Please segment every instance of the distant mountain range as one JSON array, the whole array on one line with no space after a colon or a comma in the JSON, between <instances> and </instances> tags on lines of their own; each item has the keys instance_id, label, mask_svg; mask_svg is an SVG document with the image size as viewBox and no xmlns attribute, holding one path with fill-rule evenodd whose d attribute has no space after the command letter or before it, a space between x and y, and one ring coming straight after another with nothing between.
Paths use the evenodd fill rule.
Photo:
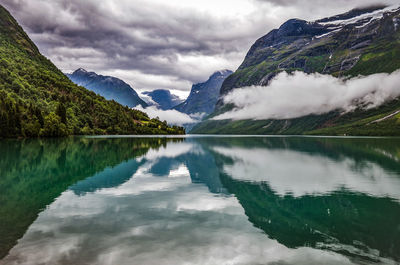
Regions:
<instances>
[{"instance_id":1,"label":"distant mountain range","mask_svg":"<svg viewBox=\"0 0 400 265\"><path fill-rule=\"evenodd\" d=\"M166 110L170 109L178 105L184 101L177 96L173 94L168 90L164 89L158 89L156 90L143 92L142 94L149 96L153 102L148 102L147 101L148 105L156 105L159 109Z\"/></svg>"},{"instance_id":2,"label":"distant mountain range","mask_svg":"<svg viewBox=\"0 0 400 265\"><path fill-rule=\"evenodd\" d=\"M104 97L109 100L114 100L123 105L130 107L134 107L140 105L143 107L147 107L147 103L140 98L135 90L129 85L120 79L116 78L117 77L99 75L94 72L89 72L82 68L79 68L71 74L66 74L70 80L76 84L84 87Z\"/></svg>"},{"instance_id":3,"label":"distant mountain range","mask_svg":"<svg viewBox=\"0 0 400 265\"><path fill-rule=\"evenodd\" d=\"M218 99L221 86L225 79L233 73L231 70L224 70L218 71L212 74L207 81L193 85L188 98L184 101L166 89L158 89L141 93L151 99L149 100L143 99L139 97L135 90L123 81L115 77L99 75L94 72L89 72L81 68L79 68L71 74L66 74L73 82L86 88L108 99L112 99L123 105L130 107L134 107L138 105L145 107L153 105L162 110L174 109L183 113L189 114L200 114L205 116L213 112Z\"/></svg>"},{"instance_id":4,"label":"distant mountain range","mask_svg":"<svg viewBox=\"0 0 400 265\"><path fill-rule=\"evenodd\" d=\"M355 9L343 14L310 22L298 19L291 19L259 39L252 45L240 67L223 82L216 108L211 117L230 111L235 107L231 104L224 104L223 97L235 89L254 85L261 86L268 86L273 78L283 71L289 72L300 71L307 73L318 73L340 77L354 77L360 75L366 76L377 73L391 73L400 68L400 8L380 6ZM400 109L400 103L399 98L375 108L366 110L361 108L351 112L332 111L328 113L317 115L312 115L291 119L249 120L206 120L193 129L191 133L254 134L281 134L378 135L400 135L400 118L396 114Z\"/></svg>"},{"instance_id":5,"label":"distant mountain range","mask_svg":"<svg viewBox=\"0 0 400 265\"><path fill-rule=\"evenodd\" d=\"M221 70L223 71L218 71L211 75L207 81L203 83L194 84L188 97L184 102L173 108L187 114L203 113L207 115L213 112L220 93L221 86L225 79L233 73L232 71L228 70Z\"/></svg>"}]
</instances>

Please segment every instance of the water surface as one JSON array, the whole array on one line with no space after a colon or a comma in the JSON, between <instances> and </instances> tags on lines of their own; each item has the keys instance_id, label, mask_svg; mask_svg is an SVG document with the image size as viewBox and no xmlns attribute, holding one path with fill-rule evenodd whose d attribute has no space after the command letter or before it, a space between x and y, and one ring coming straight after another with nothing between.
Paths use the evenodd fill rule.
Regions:
<instances>
[{"instance_id":1,"label":"water surface","mask_svg":"<svg viewBox=\"0 0 400 265\"><path fill-rule=\"evenodd\" d=\"M172 138L97 137L36 140L0 140L0 179L0 264L245 264L400 264L400 138L329 138L307 137L198 137Z\"/></svg>"}]
</instances>

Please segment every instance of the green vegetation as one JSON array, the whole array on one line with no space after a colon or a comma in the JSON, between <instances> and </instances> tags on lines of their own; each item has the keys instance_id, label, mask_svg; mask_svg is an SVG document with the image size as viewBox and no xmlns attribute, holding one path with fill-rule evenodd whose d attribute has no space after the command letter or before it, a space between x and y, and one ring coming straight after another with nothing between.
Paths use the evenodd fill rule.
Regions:
<instances>
[{"instance_id":1,"label":"green vegetation","mask_svg":"<svg viewBox=\"0 0 400 265\"><path fill-rule=\"evenodd\" d=\"M195 126L191 131L191 133L196 133L203 134L201 133L222 134L245 134L243 135L252 134L275 134L292 135L304 133L304 128L316 129L320 123L325 121L335 116L337 113L330 113L325 115L310 115L308 116L290 120L240 120L236 121L228 120L207 120Z\"/></svg>"},{"instance_id":2,"label":"green vegetation","mask_svg":"<svg viewBox=\"0 0 400 265\"><path fill-rule=\"evenodd\" d=\"M114 101L108 101L98 95L72 83L68 78L47 59L39 53L38 49L4 7L0 6L0 137L15 137L19 136L26 137L104 134L185 134L184 128L175 126L171 127L157 119L150 119L145 113L125 107Z\"/></svg>"},{"instance_id":3,"label":"green vegetation","mask_svg":"<svg viewBox=\"0 0 400 265\"><path fill-rule=\"evenodd\" d=\"M366 50L366 54L364 54L355 66L346 73L349 75L355 76L358 75L368 75L376 73L390 73L400 68L400 44L398 40L391 42L385 40L381 40L376 44L370 47ZM400 34L396 34L397 38Z\"/></svg>"}]
</instances>

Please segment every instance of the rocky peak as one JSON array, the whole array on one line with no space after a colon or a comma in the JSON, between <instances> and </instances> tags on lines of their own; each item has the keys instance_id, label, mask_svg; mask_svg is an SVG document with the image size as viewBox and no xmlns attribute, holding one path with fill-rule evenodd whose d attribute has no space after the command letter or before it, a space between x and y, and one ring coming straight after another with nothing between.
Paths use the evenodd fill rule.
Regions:
<instances>
[{"instance_id":1,"label":"rocky peak","mask_svg":"<svg viewBox=\"0 0 400 265\"><path fill-rule=\"evenodd\" d=\"M72 73L74 74L85 74L88 72L86 70L82 68L79 68Z\"/></svg>"},{"instance_id":2,"label":"rocky peak","mask_svg":"<svg viewBox=\"0 0 400 265\"><path fill-rule=\"evenodd\" d=\"M315 35L322 34L327 32L327 29L323 26L317 23L313 22L308 22L304 20L296 19L291 19L281 25L277 32L277 35L281 37L297 36L310 35Z\"/></svg>"},{"instance_id":3,"label":"rocky peak","mask_svg":"<svg viewBox=\"0 0 400 265\"><path fill-rule=\"evenodd\" d=\"M209 79L218 78L225 78L233 73L231 70L225 69L223 70L217 71L212 74Z\"/></svg>"},{"instance_id":4,"label":"rocky peak","mask_svg":"<svg viewBox=\"0 0 400 265\"><path fill-rule=\"evenodd\" d=\"M210 114L214 110L219 94L221 86L224 80L233 73L232 71L225 69L213 73L206 82L195 84L193 85L190 93L186 101L179 105L173 108L181 112L189 114L201 113Z\"/></svg>"}]
</instances>

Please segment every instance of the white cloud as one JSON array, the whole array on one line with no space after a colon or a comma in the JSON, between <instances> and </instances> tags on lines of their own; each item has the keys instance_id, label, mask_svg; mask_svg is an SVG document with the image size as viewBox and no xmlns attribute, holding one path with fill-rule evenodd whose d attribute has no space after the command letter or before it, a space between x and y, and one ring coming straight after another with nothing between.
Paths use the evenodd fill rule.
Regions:
<instances>
[{"instance_id":1,"label":"white cloud","mask_svg":"<svg viewBox=\"0 0 400 265\"><path fill-rule=\"evenodd\" d=\"M184 90L170 89L169 88L170 93L175 95L179 97L180 99L185 100L186 100L190 93L190 91L188 90L182 91Z\"/></svg>"},{"instance_id":2,"label":"white cloud","mask_svg":"<svg viewBox=\"0 0 400 265\"><path fill-rule=\"evenodd\" d=\"M400 96L400 70L390 74L376 74L365 77L358 77L346 80L328 75L316 74L308 74L301 72L296 72L293 74L281 73L273 80L269 86L258 86L246 87L234 90L224 98L224 103L233 103L237 107L231 111L222 114L214 118L215 120L230 119L236 120L249 119L253 119L257 120L266 119L284 119L295 118L312 114L321 114L336 110L341 110L346 112L351 111L360 106L367 109L379 106L385 102Z\"/></svg>"},{"instance_id":3,"label":"white cloud","mask_svg":"<svg viewBox=\"0 0 400 265\"><path fill-rule=\"evenodd\" d=\"M166 120L169 124L176 125L180 125L193 123L197 122L195 119L184 113L174 110L161 110L157 108L154 106L150 106L146 108L143 108L139 106L135 107L135 108L146 113L147 113L150 118L155 118L157 117L162 121Z\"/></svg>"},{"instance_id":4,"label":"white cloud","mask_svg":"<svg viewBox=\"0 0 400 265\"><path fill-rule=\"evenodd\" d=\"M136 91L141 99L145 101L148 105L153 105L157 106L159 104L157 103L149 96L145 94L142 93L145 91L140 91L136 90Z\"/></svg>"}]
</instances>

